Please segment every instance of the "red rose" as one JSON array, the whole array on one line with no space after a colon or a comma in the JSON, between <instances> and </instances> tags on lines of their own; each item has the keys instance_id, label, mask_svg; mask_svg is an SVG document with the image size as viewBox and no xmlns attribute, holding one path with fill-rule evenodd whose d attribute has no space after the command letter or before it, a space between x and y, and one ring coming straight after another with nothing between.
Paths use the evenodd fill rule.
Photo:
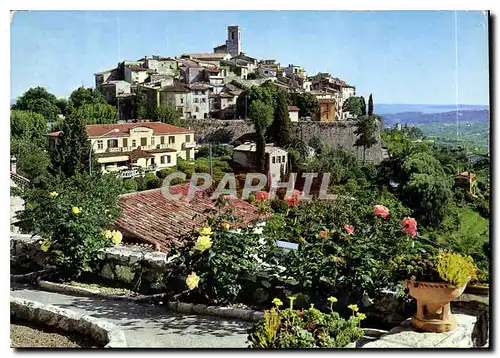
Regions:
<instances>
[{"instance_id":1,"label":"red rose","mask_svg":"<svg viewBox=\"0 0 500 358\"><path fill-rule=\"evenodd\" d=\"M345 225L344 227L345 231L349 234L347 235L351 235L355 230L355 228L351 225Z\"/></svg>"},{"instance_id":2,"label":"red rose","mask_svg":"<svg viewBox=\"0 0 500 358\"><path fill-rule=\"evenodd\" d=\"M322 238L326 238L328 236L328 232L323 230L319 232L320 237Z\"/></svg>"},{"instance_id":3,"label":"red rose","mask_svg":"<svg viewBox=\"0 0 500 358\"><path fill-rule=\"evenodd\" d=\"M263 201L268 199L269 197L269 193L264 191L260 191L256 193L256 199L260 201Z\"/></svg>"},{"instance_id":4,"label":"red rose","mask_svg":"<svg viewBox=\"0 0 500 358\"><path fill-rule=\"evenodd\" d=\"M384 218L388 216L389 214L389 210L387 207L380 205L375 205L374 208L374 215L376 216L380 216Z\"/></svg>"}]
</instances>

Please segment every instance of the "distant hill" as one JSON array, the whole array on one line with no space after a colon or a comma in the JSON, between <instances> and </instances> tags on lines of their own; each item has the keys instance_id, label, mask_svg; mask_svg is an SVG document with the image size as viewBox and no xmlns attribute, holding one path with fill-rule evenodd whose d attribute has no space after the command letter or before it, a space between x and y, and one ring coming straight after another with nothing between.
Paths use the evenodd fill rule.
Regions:
<instances>
[{"instance_id":1,"label":"distant hill","mask_svg":"<svg viewBox=\"0 0 500 358\"><path fill-rule=\"evenodd\" d=\"M393 114L407 112L434 113L440 113L456 111L457 107L456 105L437 105L415 104L375 104L374 107L376 113L380 115L389 114ZM468 105L460 104L457 109L461 111L476 110L487 110L490 108L486 105Z\"/></svg>"},{"instance_id":2,"label":"distant hill","mask_svg":"<svg viewBox=\"0 0 500 358\"><path fill-rule=\"evenodd\" d=\"M392 126L395 124L424 124L440 122L451 123L455 123L459 122L459 126L463 123L466 124L470 122L489 122L489 109L481 109L479 110L465 110L453 111L438 113L407 112L394 113L390 114L382 114L381 116L384 122L384 126Z\"/></svg>"}]
</instances>

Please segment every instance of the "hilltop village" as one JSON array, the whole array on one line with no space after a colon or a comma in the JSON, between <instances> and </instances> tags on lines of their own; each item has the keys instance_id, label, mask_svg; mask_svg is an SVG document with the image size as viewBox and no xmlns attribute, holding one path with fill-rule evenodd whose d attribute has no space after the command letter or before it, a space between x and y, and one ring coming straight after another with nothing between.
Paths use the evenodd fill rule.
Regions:
<instances>
[{"instance_id":1,"label":"hilltop village","mask_svg":"<svg viewBox=\"0 0 500 358\"><path fill-rule=\"evenodd\" d=\"M227 26L227 39L224 44L214 47L212 53L199 53L183 54L178 57L146 56L137 60L126 60L119 63L115 68L95 73L95 87L105 95L107 101L118 108L120 120L138 119L136 103L141 96L150 107L157 107L165 103L180 111L182 119L237 119L246 118L248 113L237 113L236 101L243 89L270 81L280 88L290 93L309 93L316 97L319 103L319 110L311 116L299 118L298 107L289 106L290 118L292 122L302 119L313 119L321 121L338 121L350 119L352 115L342 109L344 101L357 93L355 87L328 73L320 73L310 76L302 66L291 64L283 65L272 59L257 59L242 51L242 32L240 26Z\"/></svg>"}]
</instances>

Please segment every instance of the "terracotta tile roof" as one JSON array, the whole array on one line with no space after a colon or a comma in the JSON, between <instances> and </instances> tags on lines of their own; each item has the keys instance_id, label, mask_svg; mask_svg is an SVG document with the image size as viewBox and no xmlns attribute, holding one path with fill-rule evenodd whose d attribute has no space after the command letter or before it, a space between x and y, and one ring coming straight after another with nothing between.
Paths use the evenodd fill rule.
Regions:
<instances>
[{"instance_id":1,"label":"terracotta tile roof","mask_svg":"<svg viewBox=\"0 0 500 358\"><path fill-rule=\"evenodd\" d=\"M288 106L288 111L299 111L299 108L296 106Z\"/></svg>"},{"instance_id":2,"label":"terracotta tile roof","mask_svg":"<svg viewBox=\"0 0 500 358\"><path fill-rule=\"evenodd\" d=\"M162 88L161 90L167 92L188 92L190 91L188 87L184 84L179 82L173 82L175 83L171 86L167 86Z\"/></svg>"},{"instance_id":3,"label":"terracotta tile roof","mask_svg":"<svg viewBox=\"0 0 500 358\"><path fill-rule=\"evenodd\" d=\"M90 137L96 137L101 136L115 129L120 130L117 132L108 134L104 137L116 137L129 136L131 129L138 127L144 127L153 129L155 135L164 134L181 134L185 133L187 134L194 133L194 131L185 128L177 127L172 125L159 122L139 122L135 123L113 124L103 124L87 125L87 135ZM48 134L48 136L57 137L61 132L53 132Z\"/></svg>"},{"instance_id":4,"label":"terracotta tile roof","mask_svg":"<svg viewBox=\"0 0 500 358\"><path fill-rule=\"evenodd\" d=\"M138 149L133 151L128 154L130 160L135 161L140 158L149 158L154 157L154 155L148 152L143 150Z\"/></svg>"},{"instance_id":5,"label":"terracotta tile roof","mask_svg":"<svg viewBox=\"0 0 500 358\"><path fill-rule=\"evenodd\" d=\"M202 216L192 218L197 214L202 214L207 209L215 209L209 194L197 189L194 199L188 202L187 197L190 183L171 186L170 194L184 194L183 198L178 200L166 199L161 188L140 192L122 195L117 202L122 211L122 216L114 222L115 226L129 236L144 242L154 245L162 251L166 251L170 246L182 246L185 242L182 237L192 230L201 228L206 218ZM233 197L229 199L236 215L244 221L240 225L247 224L258 217L256 207L240 199Z\"/></svg>"}]
</instances>

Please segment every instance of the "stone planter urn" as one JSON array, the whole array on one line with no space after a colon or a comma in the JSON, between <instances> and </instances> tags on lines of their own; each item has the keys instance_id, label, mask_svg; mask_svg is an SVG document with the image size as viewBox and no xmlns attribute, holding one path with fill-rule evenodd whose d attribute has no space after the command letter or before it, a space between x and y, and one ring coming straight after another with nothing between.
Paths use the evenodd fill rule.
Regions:
<instances>
[{"instance_id":1,"label":"stone planter urn","mask_svg":"<svg viewBox=\"0 0 500 358\"><path fill-rule=\"evenodd\" d=\"M456 328L456 320L451 311L450 306L450 302L460 296L464 291L466 286L458 287L453 286L445 282L423 282L411 280L405 280L403 284L405 288L409 288L409 293L417 302L417 311L412 318L412 325L415 329L430 332L435 332L439 333L451 331Z\"/></svg>"}]
</instances>

